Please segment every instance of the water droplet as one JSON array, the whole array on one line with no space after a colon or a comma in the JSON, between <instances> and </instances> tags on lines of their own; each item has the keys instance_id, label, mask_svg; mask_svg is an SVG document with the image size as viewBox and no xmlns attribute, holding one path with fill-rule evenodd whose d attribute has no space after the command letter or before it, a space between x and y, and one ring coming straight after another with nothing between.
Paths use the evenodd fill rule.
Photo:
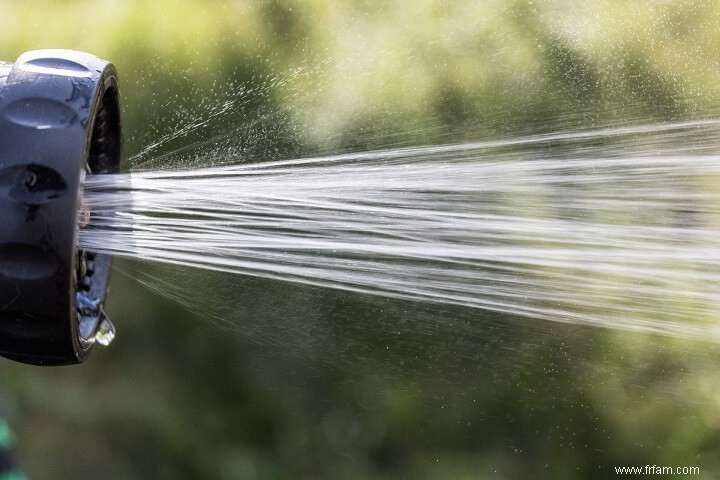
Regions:
<instances>
[{"instance_id":1,"label":"water droplet","mask_svg":"<svg viewBox=\"0 0 720 480\"><path fill-rule=\"evenodd\" d=\"M115 337L115 328L110 319L105 315L103 310L102 314L103 316L95 336L95 342L99 344L104 346L108 346L112 342Z\"/></svg>"}]
</instances>

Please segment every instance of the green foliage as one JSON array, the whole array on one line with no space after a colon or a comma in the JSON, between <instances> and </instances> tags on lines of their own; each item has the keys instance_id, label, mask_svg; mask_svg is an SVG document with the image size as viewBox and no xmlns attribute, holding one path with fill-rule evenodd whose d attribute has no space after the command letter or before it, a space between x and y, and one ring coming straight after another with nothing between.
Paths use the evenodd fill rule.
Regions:
<instances>
[{"instance_id":1,"label":"green foliage","mask_svg":"<svg viewBox=\"0 0 720 480\"><path fill-rule=\"evenodd\" d=\"M615 465L700 465L702 478L714 478L720 470L720 383L717 346L546 323L479 312L374 299L278 283L118 262L109 308L119 330L117 342L77 368L45 370L2 362L1 410L16 430L21 461L30 478L376 478L609 478ZM5 1L5 25L0 57L11 60L24 50L53 47L86 50L113 61L120 70L126 150L133 164L150 168L262 160L349 150L435 143L610 125L714 116L720 101L717 54L720 41L718 2L594 1L341 1L313 0L140 2L73 0L53 3ZM156 293L122 274L150 281Z\"/></svg>"}]
</instances>

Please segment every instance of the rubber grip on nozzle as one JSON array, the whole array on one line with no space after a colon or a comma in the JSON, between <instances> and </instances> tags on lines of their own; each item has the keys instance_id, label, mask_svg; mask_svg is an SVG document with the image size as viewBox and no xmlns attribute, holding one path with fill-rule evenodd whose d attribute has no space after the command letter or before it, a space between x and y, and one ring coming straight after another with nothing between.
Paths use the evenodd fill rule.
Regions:
<instances>
[{"instance_id":1,"label":"rubber grip on nozzle","mask_svg":"<svg viewBox=\"0 0 720 480\"><path fill-rule=\"evenodd\" d=\"M22 54L14 64L0 64L0 236L0 355L21 362L40 365L58 365L82 362L90 353L99 326L110 274L110 260L108 256L78 251L77 242L83 183L86 173L112 173L119 172L121 141L117 74L113 64L89 54L67 50L38 50Z\"/></svg>"}]
</instances>

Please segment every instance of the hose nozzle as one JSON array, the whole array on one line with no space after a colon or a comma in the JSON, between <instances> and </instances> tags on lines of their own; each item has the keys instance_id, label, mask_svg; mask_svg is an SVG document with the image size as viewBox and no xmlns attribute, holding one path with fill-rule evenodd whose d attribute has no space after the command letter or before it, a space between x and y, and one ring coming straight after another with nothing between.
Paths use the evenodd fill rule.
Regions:
<instances>
[{"instance_id":1,"label":"hose nozzle","mask_svg":"<svg viewBox=\"0 0 720 480\"><path fill-rule=\"evenodd\" d=\"M89 54L68 50L36 50L21 55L15 63L0 63L0 355L21 362L39 365L58 365L78 363L86 359L95 343L106 344L114 337L114 328L104 310L111 265L110 256L77 249L78 228L88 228L89 210L81 198L86 174L109 174L118 172L120 167L121 131L117 74L113 64Z\"/></svg>"}]
</instances>

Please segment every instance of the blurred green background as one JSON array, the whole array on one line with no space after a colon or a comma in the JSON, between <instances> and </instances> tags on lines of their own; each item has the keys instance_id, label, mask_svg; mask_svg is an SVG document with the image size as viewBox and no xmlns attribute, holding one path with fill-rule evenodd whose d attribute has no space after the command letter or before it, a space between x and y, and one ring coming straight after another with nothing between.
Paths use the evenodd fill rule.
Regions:
<instances>
[{"instance_id":1,"label":"blurred green background","mask_svg":"<svg viewBox=\"0 0 720 480\"><path fill-rule=\"evenodd\" d=\"M612 478L614 465L700 466L700 479L720 475L720 356L717 344L549 323L464 309L400 302L266 281L125 261L117 263L108 307L120 334L110 349L98 351L82 366L44 369L0 361L0 412L16 430L21 465L31 479L98 478L126 479L439 478ZM191 167L400 146L459 142L542 132L715 117L720 108L720 1L353 1L301 0L249 1L86 1L31 2L0 0L4 21L0 57L11 62L23 51L38 48L73 48L112 60L120 70L127 166L146 168Z\"/></svg>"}]
</instances>

